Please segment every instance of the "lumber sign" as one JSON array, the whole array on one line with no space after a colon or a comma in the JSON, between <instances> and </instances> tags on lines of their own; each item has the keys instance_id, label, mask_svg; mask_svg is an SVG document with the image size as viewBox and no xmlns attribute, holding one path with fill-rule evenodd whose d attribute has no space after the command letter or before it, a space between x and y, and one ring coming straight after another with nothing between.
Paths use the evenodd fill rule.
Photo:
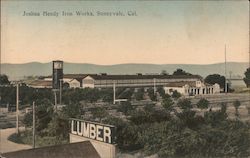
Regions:
<instances>
[{"instance_id":1,"label":"lumber sign","mask_svg":"<svg viewBox=\"0 0 250 158\"><path fill-rule=\"evenodd\" d=\"M102 124L100 123L87 121L83 120L75 119L71 119L71 134L77 135L79 136L88 138L102 142L110 144L115 144L115 137L114 135L115 131L115 127L111 125Z\"/></svg>"}]
</instances>

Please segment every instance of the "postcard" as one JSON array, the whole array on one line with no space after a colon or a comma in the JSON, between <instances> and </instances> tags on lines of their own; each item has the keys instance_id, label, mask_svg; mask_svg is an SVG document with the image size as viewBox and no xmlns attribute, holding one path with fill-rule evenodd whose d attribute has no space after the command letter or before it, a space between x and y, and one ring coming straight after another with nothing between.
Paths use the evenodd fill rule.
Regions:
<instances>
[{"instance_id":1,"label":"postcard","mask_svg":"<svg viewBox=\"0 0 250 158\"><path fill-rule=\"evenodd\" d=\"M99 0L90 1L80 0L67 1L63 0L44 1L38 0L1 0L1 7L0 106L0 155L7 158L36 156L37 158L52 157L99 157L103 158L152 157L250 157L250 63L249 30L249 4L248 0L232 1L187 1L183 0L177 1L165 0L161 1L141 0L137 1L127 0L118 1L114 0L109 1Z\"/></svg>"}]
</instances>

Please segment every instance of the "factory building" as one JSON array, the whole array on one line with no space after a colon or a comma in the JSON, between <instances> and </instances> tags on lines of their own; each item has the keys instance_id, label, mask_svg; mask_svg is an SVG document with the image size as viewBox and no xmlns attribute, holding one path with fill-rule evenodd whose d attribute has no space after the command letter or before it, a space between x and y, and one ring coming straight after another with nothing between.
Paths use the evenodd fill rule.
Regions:
<instances>
[{"instance_id":1,"label":"factory building","mask_svg":"<svg viewBox=\"0 0 250 158\"><path fill-rule=\"evenodd\" d=\"M165 92L168 94L172 94L175 90L184 95L195 95L214 94L220 92L220 86L217 84L212 85L204 83L202 77L198 75L144 75L140 74L134 75L119 75L97 74L64 74L62 79L63 83L63 87L74 88L113 88L114 83L116 88L122 87L133 88L146 87L144 88L151 87L164 87ZM41 80L35 81L31 84L29 86L36 88L47 88L51 87L53 80L51 76L47 76Z\"/></svg>"},{"instance_id":2,"label":"factory building","mask_svg":"<svg viewBox=\"0 0 250 158\"><path fill-rule=\"evenodd\" d=\"M173 75L161 74L144 75L139 73L135 75L109 75L105 73L99 74L63 74L63 61L55 60L57 61L53 61L52 69L53 71L52 76L45 77L41 80L37 80L27 85L36 88L48 88L59 89L62 85L62 87L73 88L113 88L114 86L118 88L120 87L133 88L146 87L144 88L153 87L164 87L166 93L169 94L173 93L175 90L179 92L183 95L191 95L212 94L220 92L220 88L218 84L212 85L205 84L201 76L188 74L189 75Z\"/></svg>"},{"instance_id":3,"label":"factory building","mask_svg":"<svg viewBox=\"0 0 250 158\"><path fill-rule=\"evenodd\" d=\"M174 91L176 91L183 95L187 96L192 95L200 95L215 94L220 93L220 88L219 84L215 84L213 85L204 83L200 81L194 81L190 82L180 82L170 83L165 86L164 87L165 93L171 95L172 95Z\"/></svg>"},{"instance_id":4,"label":"factory building","mask_svg":"<svg viewBox=\"0 0 250 158\"><path fill-rule=\"evenodd\" d=\"M214 94L220 92L220 88L218 84L213 85L205 84L201 76L197 75L144 75L140 74L134 75L119 75L97 74L64 74L62 79L64 87L73 88L113 88L115 83L115 87L125 87L129 88L129 87L133 88L146 87L144 88L151 87L164 87L165 92L168 94L172 94L175 90L184 95L193 95ZM53 81L52 76L48 76L39 81L34 82L36 83L48 83ZM44 88L41 86L37 86L34 84L32 84L33 87L38 88ZM43 87L46 88L46 86Z\"/></svg>"},{"instance_id":5,"label":"factory building","mask_svg":"<svg viewBox=\"0 0 250 158\"><path fill-rule=\"evenodd\" d=\"M200 76L196 75L180 75L176 76L172 75L144 75L140 74L134 75L113 75L102 74L98 75L88 75L84 78L82 80L82 87L85 88L112 88L115 83L116 88L117 87L147 87L160 86L164 86L169 83L186 81L201 81L202 79Z\"/></svg>"}]
</instances>

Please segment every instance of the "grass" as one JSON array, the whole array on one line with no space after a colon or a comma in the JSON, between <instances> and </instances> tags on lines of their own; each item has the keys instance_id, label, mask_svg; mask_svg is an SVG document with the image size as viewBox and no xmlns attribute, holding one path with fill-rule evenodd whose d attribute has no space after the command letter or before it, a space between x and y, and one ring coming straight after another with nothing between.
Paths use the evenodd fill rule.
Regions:
<instances>
[{"instance_id":1,"label":"grass","mask_svg":"<svg viewBox=\"0 0 250 158\"><path fill-rule=\"evenodd\" d=\"M8 139L10 141L20 144L27 144L31 145L32 143L32 139L31 135L30 137L31 133L30 131L25 131L21 132L18 134L15 133L9 136Z\"/></svg>"},{"instance_id":2,"label":"grass","mask_svg":"<svg viewBox=\"0 0 250 158\"><path fill-rule=\"evenodd\" d=\"M36 147L50 146L54 145L70 143L69 142L67 139L58 137L47 136L43 137L39 136L36 136ZM32 131L28 130L21 132L18 134L13 134L8 137L8 141L9 140L16 143L21 144L25 144L32 145L33 140L32 137Z\"/></svg>"}]
</instances>

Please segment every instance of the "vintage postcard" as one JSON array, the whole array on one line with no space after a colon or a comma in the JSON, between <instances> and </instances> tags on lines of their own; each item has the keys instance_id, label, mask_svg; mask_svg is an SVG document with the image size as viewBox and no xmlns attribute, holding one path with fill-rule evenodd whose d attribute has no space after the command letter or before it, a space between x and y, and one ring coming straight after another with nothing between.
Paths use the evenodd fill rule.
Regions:
<instances>
[{"instance_id":1,"label":"vintage postcard","mask_svg":"<svg viewBox=\"0 0 250 158\"><path fill-rule=\"evenodd\" d=\"M250 157L250 63L249 30L249 0L219 0L215 1L205 0L180 0L176 1L168 0L120 0L96 0L92 1L84 0L74 0L70 1L62 0L1 0L1 43L0 66L0 157L10 158L124 158L211 157Z\"/></svg>"}]
</instances>

